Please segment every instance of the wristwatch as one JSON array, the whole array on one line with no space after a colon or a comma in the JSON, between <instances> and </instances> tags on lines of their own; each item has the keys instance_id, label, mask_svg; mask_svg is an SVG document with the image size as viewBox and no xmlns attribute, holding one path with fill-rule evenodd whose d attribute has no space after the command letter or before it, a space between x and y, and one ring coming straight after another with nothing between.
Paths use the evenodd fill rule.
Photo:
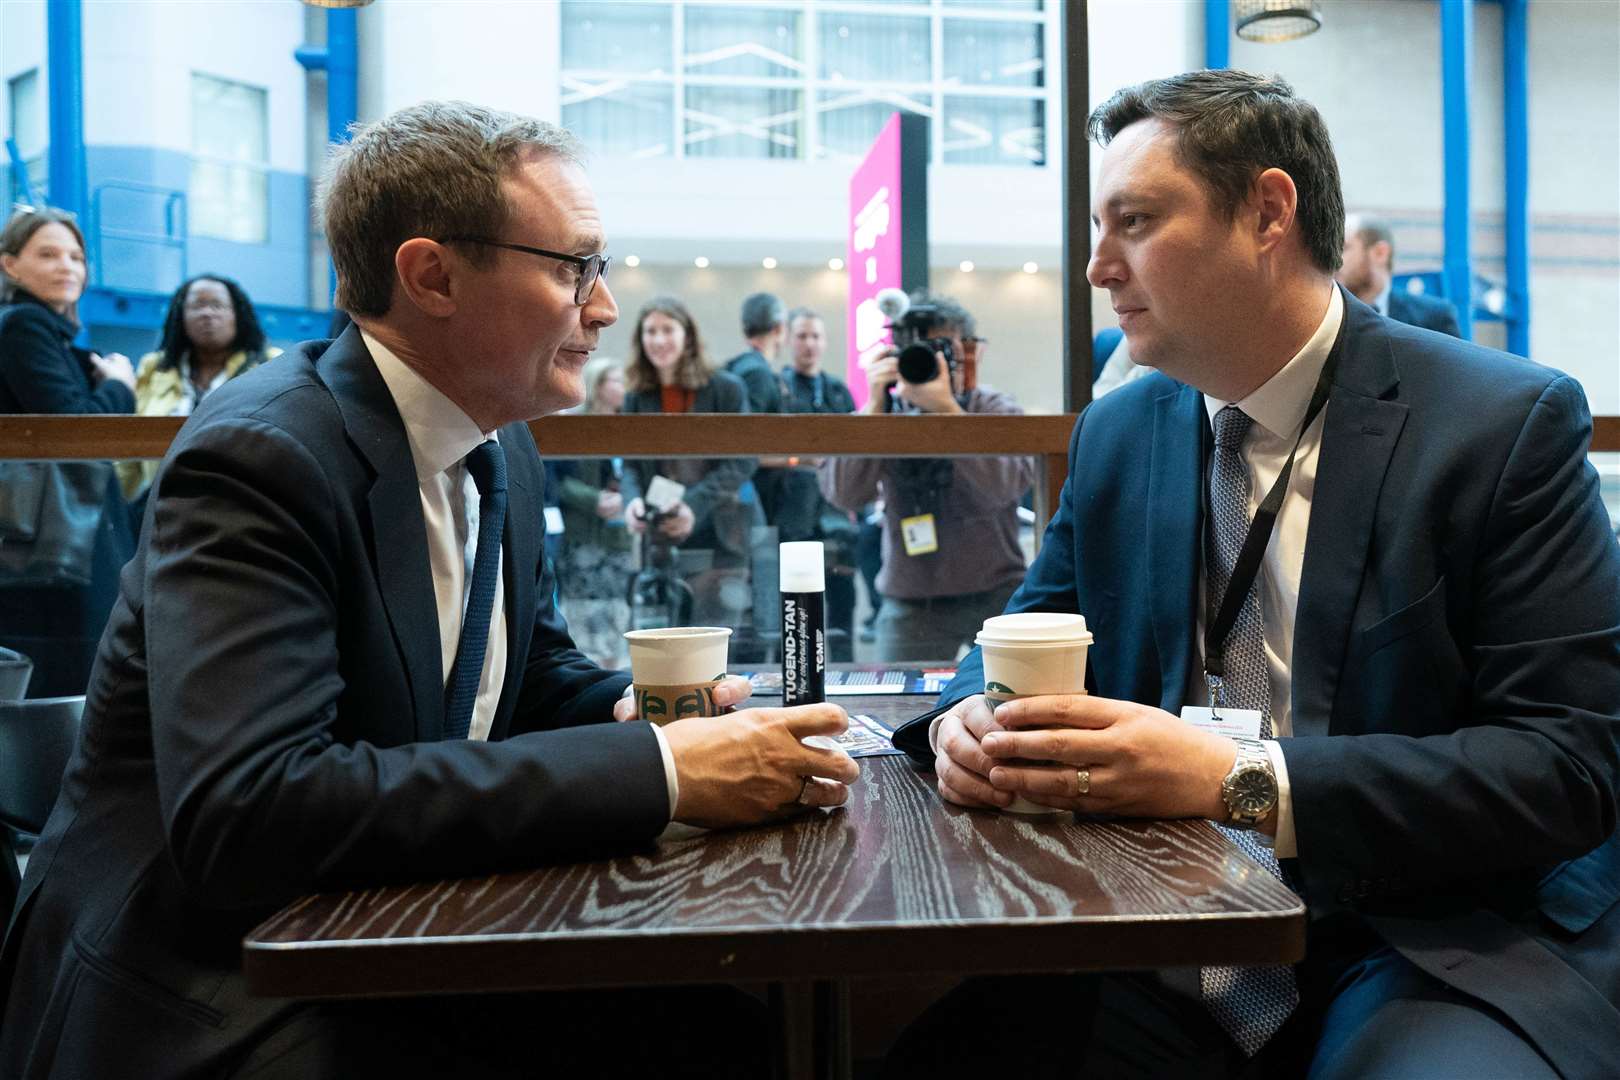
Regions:
<instances>
[{"instance_id":1,"label":"wristwatch","mask_svg":"<svg viewBox=\"0 0 1620 1080\"><path fill-rule=\"evenodd\" d=\"M1278 797L1278 786L1270 756L1261 742L1249 739L1237 739L1238 752L1232 768L1222 782L1221 794L1228 811L1227 826L1242 829L1253 829L1274 810Z\"/></svg>"}]
</instances>

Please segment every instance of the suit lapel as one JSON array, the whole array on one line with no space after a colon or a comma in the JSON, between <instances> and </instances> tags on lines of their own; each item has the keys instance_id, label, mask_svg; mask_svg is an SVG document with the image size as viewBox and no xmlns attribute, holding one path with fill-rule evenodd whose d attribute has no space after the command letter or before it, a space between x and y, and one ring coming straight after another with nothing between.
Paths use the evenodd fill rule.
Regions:
<instances>
[{"instance_id":1,"label":"suit lapel","mask_svg":"<svg viewBox=\"0 0 1620 1080\"><path fill-rule=\"evenodd\" d=\"M1175 388L1156 399L1148 493L1148 514L1145 521L1154 639L1161 663L1161 707L1176 712L1183 703L1193 651L1192 634L1197 612L1196 601L1202 519L1202 437L1208 426L1199 391L1179 383Z\"/></svg>"},{"instance_id":2,"label":"suit lapel","mask_svg":"<svg viewBox=\"0 0 1620 1080\"><path fill-rule=\"evenodd\" d=\"M1346 293L1344 349L1325 416L1296 613L1291 680L1294 735L1327 735L1364 573L1379 494L1408 412L1406 404L1383 399L1397 387L1398 375L1385 331L1377 313Z\"/></svg>"},{"instance_id":3,"label":"suit lapel","mask_svg":"<svg viewBox=\"0 0 1620 1080\"><path fill-rule=\"evenodd\" d=\"M429 560L419 485L404 426L387 388L357 330L352 326L319 358L318 371L334 395L350 439L376 474L366 500L370 521L369 554L394 638L410 683L417 741L436 741L442 737L444 679L436 601Z\"/></svg>"}]
</instances>

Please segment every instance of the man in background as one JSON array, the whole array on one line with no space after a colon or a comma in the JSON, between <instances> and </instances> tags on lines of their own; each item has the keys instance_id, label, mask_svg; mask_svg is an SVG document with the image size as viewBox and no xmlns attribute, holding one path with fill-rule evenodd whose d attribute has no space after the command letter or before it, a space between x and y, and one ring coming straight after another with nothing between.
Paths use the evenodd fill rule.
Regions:
<instances>
[{"instance_id":1,"label":"man in background","mask_svg":"<svg viewBox=\"0 0 1620 1080\"><path fill-rule=\"evenodd\" d=\"M1446 299L1392 289L1392 281L1395 250L1393 233L1387 222L1353 213L1347 217L1342 265L1335 278L1360 300L1384 316L1401 322L1457 337L1461 337L1455 307Z\"/></svg>"},{"instance_id":2,"label":"man in background","mask_svg":"<svg viewBox=\"0 0 1620 1080\"><path fill-rule=\"evenodd\" d=\"M878 658L887 661L951 661L971 641L986 618L1000 613L1023 577L1025 564L1019 541L1018 503L1033 482L1034 466L1028 457L905 458L835 457L821 465L821 488L830 503L854 513L875 500L883 499L883 558L876 585L883 598L876 625ZM911 329L920 340L945 339L953 360L937 350L935 377L916 384L900 378L897 350L890 349L868 367L868 414L881 415L891 395L903 410L940 415L1022 414L1012 396L968 382L966 373L983 352L972 315L952 299L920 293L912 299Z\"/></svg>"},{"instance_id":3,"label":"man in background","mask_svg":"<svg viewBox=\"0 0 1620 1080\"><path fill-rule=\"evenodd\" d=\"M748 348L726 362L725 369L743 380L749 394L749 411L755 413L780 413L780 392L773 364L787 335L786 308L782 301L772 293L760 292L745 297L741 309L741 326Z\"/></svg>"}]
</instances>

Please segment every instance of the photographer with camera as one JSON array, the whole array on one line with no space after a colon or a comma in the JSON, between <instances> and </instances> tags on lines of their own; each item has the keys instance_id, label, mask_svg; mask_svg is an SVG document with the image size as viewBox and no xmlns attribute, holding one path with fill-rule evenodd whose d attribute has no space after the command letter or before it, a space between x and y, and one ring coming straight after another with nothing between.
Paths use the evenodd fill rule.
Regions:
<instances>
[{"instance_id":1,"label":"photographer with camera","mask_svg":"<svg viewBox=\"0 0 1620 1080\"><path fill-rule=\"evenodd\" d=\"M1017 505L1035 477L1029 458L886 459L841 457L823 462L820 475L821 492L835 505L854 512L875 499L883 499L883 563L876 582L883 601L877 621L877 656L884 661L952 660L973 638L985 618L1000 613L1023 577L1026 565L1018 540ZM896 345L869 364L867 413L1018 414L1023 411L1008 395L977 385L976 374L983 350L972 315L952 299L919 291L893 316Z\"/></svg>"}]
</instances>

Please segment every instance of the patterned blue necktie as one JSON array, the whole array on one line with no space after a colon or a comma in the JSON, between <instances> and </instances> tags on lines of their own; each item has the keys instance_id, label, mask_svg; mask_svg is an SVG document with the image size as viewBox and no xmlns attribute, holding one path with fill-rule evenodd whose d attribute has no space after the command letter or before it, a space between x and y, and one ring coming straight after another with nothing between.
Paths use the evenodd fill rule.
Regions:
<instances>
[{"instance_id":1,"label":"patterned blue necktie","mask_svg":"<svg viewBox=\"0 0 1620 1080\"><path fill-rule=\"evenodd\" d=\"M1218 411L1214 419L1214 446L1210 482L1211 519L1206 530L1207 619L1213 620L1224 596L1250 524L1248 510L1250 487L1248 468L1240 453L1243 440L1253 423L1252 418L1230 404ZM1203 968L1200 977L1204 1001L1214 1017L1246 1054L1253 1057L1275 1033L1298 1004L1299 996L1292 968L1283 965ZM1222 649L1224 667L1222 704L1235 709L1257 709L1261 714L1260 737L1267 740L1272 737L1269 677L1266 658L1258 581L1248 591ZM1223 828L1222 832L1252 859L1281 880L1279 865L1273 851L1255 831Z\"/></svg>"},{"instance_id":2,"label":"patterned blue necktie","mask_svg":"<svg viewBox=\"0 0 1620 1080\"><path fill-rule=\"evenodd\" d=\"M455 660L445 688L444 736L447 740L467 738L484 663L495 591L499 583L499 560L507 497L507 481L504 451L498 442L489 439L475 448L466 458L467 468L480 494L479 523L473 572Z\"/></svg>"}]
</instances>

